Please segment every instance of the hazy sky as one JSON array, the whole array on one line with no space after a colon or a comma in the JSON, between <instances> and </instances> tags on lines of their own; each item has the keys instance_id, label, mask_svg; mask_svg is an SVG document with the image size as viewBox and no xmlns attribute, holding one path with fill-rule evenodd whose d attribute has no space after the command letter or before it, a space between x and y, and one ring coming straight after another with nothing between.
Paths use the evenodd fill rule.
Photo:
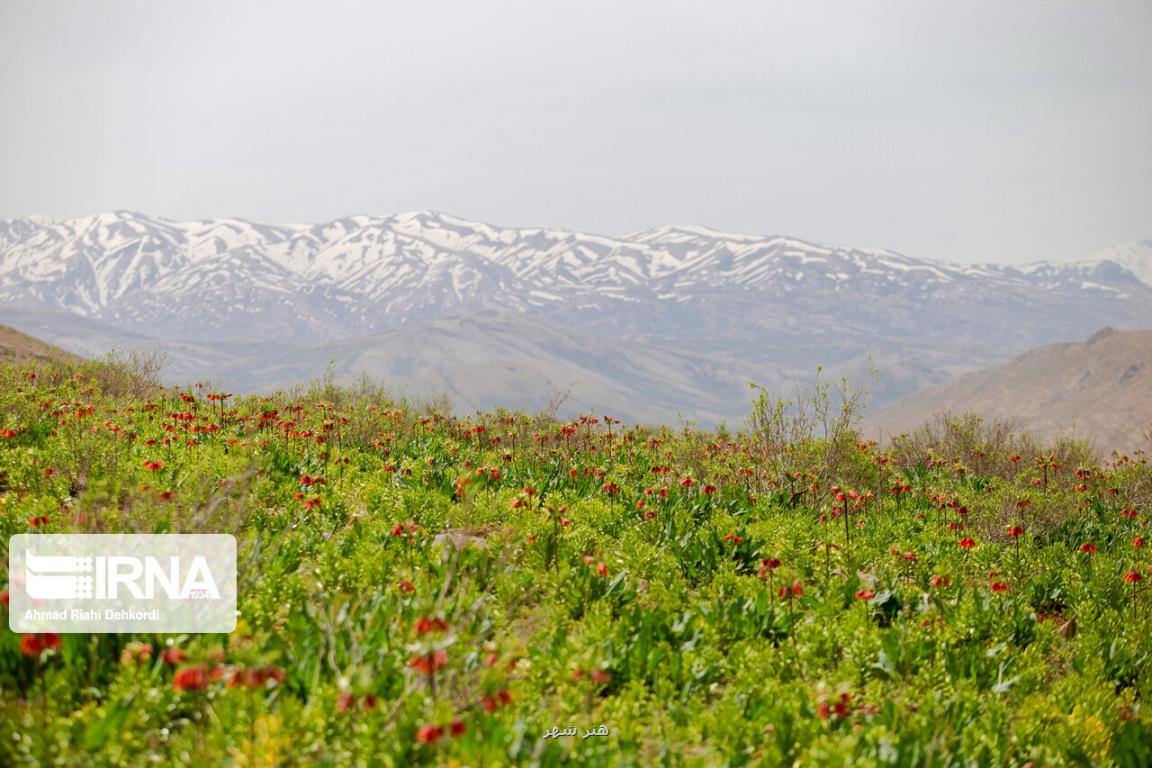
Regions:
<instances>
[{"instance_id":1,"label":"hazy sky","mask_svg":"<svg viewBox=\"0 0 1152 768\"><path fill-rule=\"evenodd\" d=\"M0 0L0 217L37 213L63 217L127 208L174 218L234 216L273 221L313 222L348 214L433 209L500 224L549 226L617 234L666 223L699 223L730 230L798 236L825 242L890 247L913 255L963 261L1077 258L1120 241L1152 237L1152 1L1059 2L1012 0L785 2L472 1L464 2L159 2Z\"/></svg>"}]
</instances>

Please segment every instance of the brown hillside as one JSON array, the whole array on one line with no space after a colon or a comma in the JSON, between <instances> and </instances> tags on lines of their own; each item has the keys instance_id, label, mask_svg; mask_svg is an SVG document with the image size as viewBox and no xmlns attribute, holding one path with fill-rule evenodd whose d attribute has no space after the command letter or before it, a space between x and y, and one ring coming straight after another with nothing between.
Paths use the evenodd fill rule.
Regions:
<instances>
[{"instance_id":1,"label":"brown hillside","mask_svg":"<svg viewBox=\"0 0 1152 768\"><path fill-rule=\"evenodd\" d=\"M0 362L9 361L14 358L18 360L76 360L81 359L72 354L38 339L20 332L8 326L0 325Z\"/></svg>"},{"instance_id":2,"label":"brown hillside","mask_svg":"<svg viewBox=\"0 0 1152 768\"><path fill-rule=\"evenodd\" d=\"M888 437L907 432L943 413L976 413L988 419L1011 419L1043 440L1065 435L1092 439L1100 451L1148 449L1147 433L1152 423L1152 331L1119 331L1107 327L1081 342L1055 344L1037 348L1007 363L917 391L865 419L864 434Z\"/></svg>"}]
</instances>

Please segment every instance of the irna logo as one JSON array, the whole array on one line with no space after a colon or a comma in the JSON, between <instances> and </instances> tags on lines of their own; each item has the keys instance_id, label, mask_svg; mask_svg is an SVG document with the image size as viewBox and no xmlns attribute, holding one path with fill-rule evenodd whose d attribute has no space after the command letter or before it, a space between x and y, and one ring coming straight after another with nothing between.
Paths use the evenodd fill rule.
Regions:
<instances>
[{"instance_id":1,"label":"irna logo","mask_svg":"<svg viewBox=\"0 0 1152 768\"><path fill-rule=\"evenodd\" d=\"M119 600L122 594L128 594L138 600L153 600L160 591L170 599L220 599L220 594L205 557L201 555L193 556L187 568L183 568L179 556L168 557L166 564L153 556L138 557L129 555L109 556L80 556L40 555L29 549L25 553L26 590L29 597L40 600L66 600L78 599Z\"/></svg>"}]
</instances>

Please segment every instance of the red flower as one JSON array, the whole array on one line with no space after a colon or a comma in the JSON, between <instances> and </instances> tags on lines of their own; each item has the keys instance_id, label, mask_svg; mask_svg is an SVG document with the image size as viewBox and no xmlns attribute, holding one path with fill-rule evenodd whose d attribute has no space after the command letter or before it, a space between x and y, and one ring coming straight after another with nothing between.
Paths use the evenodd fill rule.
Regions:
<instances>
[{"instance_id":1,"label":"red flower","mask_svg":"<svg viewBox=\"0 0 1152 768\"><path fill-rule=\"evenodd\" d=\"M165 664L174 665L181 663L187 659L187 654L182 650L178 648L170 648L165 650L162 655L162 659Z\"/></svg>"},{"instance_id":2,"label":"red flower","mask_svg":"<svg viewBox=\"0 0 1152 768\"><path fill-rule=\"evenodd\" d=\"M448 661L448 657L445 651L441 650L436 650L430 653L414 655L410 660L408 666L419 671L426 676L431 676L437 671L447 665Z\"/></svg>"},{"instance_id":3,"label":"red flower","mask_svg":"<svg viewBox=\"0 0 1152 768\"><path fill-rule=\"evenodd\" d=\"M210 678L208 670L202 665L194 665L179 668L173 676L173 686L179 691L192 691L201 690L209 686Z\"/></svg>"},{"instance_id":4,"label":"red flower","mask_svg":"<svg viewBox=\"0 0 1152 768\"><path fill-rule=\"evenodd\" d=\"M781 588L778 595L782 598L786 598L790 596L801 596L803 593L803 586L798 582L794 582L790 587L786 586Z\"/></svg>"},{"instance_id":5,"label":"red flower","mask_svg":"<svg viewBox=\"0 0 1152 768\"><path fill-rule=\"evenodd\" d=\"M416 734L416 741L428 744L436 742L443 736L444 732L442 727L431 724L425 724L419 728Z\"/></svg>"},{"instance_id":6,"label":"red flower","mask_svg":"<svg viewBox=\"0 0 1152 768\"><path fill-rule=\"evenodd\" d=\"M606 578L609 574L608 568L605 563L599 562L596 567L596 575L602 578Z\"/></svg>"},{"instance_id":7,"label":"red flower","mask_svg":"<svg viewBox=\"0 0 1152 768\"><path fill-rule=\"evenodd\" d=\"M1146 543L1144 537L1137 536L1132 540L1132 545L1137 548L1144 548Z\"/></svg>"},{"instance_id":8,"label":"red flower","mask_svg":"<svg viewBox=\"0 0 1152 768\"><path fill-rule=\"evenodd\" d=\"M450 723L449 729L450 735L454 738L462 736L466 731L466 725L461 719L457 718Z\"/></svg>"},{"instance_id":9,"label":"red flower","mask_svg":"<svg viewBox=\"0 0 1152 768\"><path fill-rule=\"evenodd\" d=\"M415 585L411 582L407 580L400 581L399 587L400 591L404 593L413 593L416 589Z\"/></svg>"},{"instance_id":10,"label":"red flower","mask_svg":"<svg viewBox=\"0 0 1152 768\"><path fill-rule=\"evenodd\" d=\"M354 701L354 696L349 692L343 692L338 696L336 708L338 712L345 712L352 708Z\"/></svg>"},{"instance_id":11,"label":"red flower","mask_svg":"<svg viewBox=\"0 0 1152 768\"><path fill-rule=\"evenodd\" d=\"M937 588L945 587L949 585L949 580L947 576L941 576L937 575L932 577L930 581L931 586Z\"/></svg>"},{"instance_id":12,"label":"red flower","mask_svg":"<svg viewBox=\"0 0 1152 768\"><path fill-rule=\"evenodd\" d=\"M855 597L858 599L869 601L875 597L875 591L871 589L863 589L855 592Z\"/></svg>"},{"instance_id":13,"label":"red flower","mask_svg":"<svg viewBox=\"0 0 1152 768\"><path fill-rule=\"evenodd\" d=\"M164 467L164 462L159 460L152 461L146 459L143 463L143 468L151 472L156 472L162 470Z\"/></svg>"},{"instance_id":14,"label":"red flower","mask_svg":"<svg viewBox=\"0 0 1152 768\"><path fill-rule=\"evenodd\" d=\"M1094 543L1085 543L1080 546L1080 552L1088 554L1096 552L1098 548Z\"/></svg>"},{"instance_id":15,"label":"red flower","mask_svg":"<svg viewBox=\"0 0 1152 768\"><path fill-rule=\"evenodd\" d=\"M612 676L607 670L599 669L594 669L590 671L590 678L593 683L602 685L611 682Z\"/></svg>"},{"instance_id":16,"label":"red flower","mask_svg":"<svg viewBox=\"0 0 1152 768\"><path fill-rule=\"evenodd\" d=\"M1024 528L1020 526L1012 526L1007 529L1008 535L1012 537L1018 537L1024 533Z\"/></svg>"},{"instance_id":17,"label":"red flower","mask_svg":"<svg viewBox=\"0 0 1152 768\"><path fill-rule=\"evenodd\" d=\"M47 650L59 649L62 643L60 635L55 633L46 633L42 634L35 634L23 635L21 638L20 651L23 655L30 656L39 656L42 651Z\"/></svg>"},{"instance_id":18,"label":"red flower","mask_svg":"<svg viewBox=\"0 0 1152 768\"><path fill-rule=\"evenodd\" d=\"M1000 593L1005 593L1009 590L1008 585L1002 582L993 582L989 585L989 589L993 592Z\"/></svg>"},{"instance_id":19,"label":"red flower","mask_svg":"<svg viewBox=\"0 0 1152 768\"><path fill-rule=\"evenodd\" d=\"M974 547L976 542L970 538L963 538L958 542L958 546L965 549Z\"/></svg>"},{"instance_id":20,"label":"red flower","mask_svg":"<svg viewBox=\"0 0 1152 768\"><path fill-rule=\"evenodd\" d=\"M1134 584L1140 582L1143 578L1142 574L1136 571L1130 571L1124 574L1124 578L1125 582L1132 583Z\"/></svg>"},{"instance_id":21,"label":"red flower","mask_svg":"<svg viewBox=\"0 0 1152 768\"><path fill-rule=\"evenodd\" d=\"M423 635L431 632L442 633L448 630L449 626L446 621L438 617L432 618L421 617L417 619L415 626L415 630L418 635Z\"/></svg>"},{"instance_id":22,"label":"red flower","mask_svg":"<svg viewBox=\"0 0 1152 768\"><path fill-rule=\"evenodd\" d=\"M773 571L781 566L781 561L776 558L771 558L767 559L763 559L762 562L763 567Z\"/></svg>"},{"instance_id":23,"label":"red flower","mask_svg":"<svg viewBox=\"0 0 1152 768\"><path fill-rule=\"evenodd\" d=\"M490 713L495 711L499 708L512 702L513 698L510 692L505 688L501 688L495 695L487 694L482 697L481 702L485 710Z\"/></svg>"}]
</instances>

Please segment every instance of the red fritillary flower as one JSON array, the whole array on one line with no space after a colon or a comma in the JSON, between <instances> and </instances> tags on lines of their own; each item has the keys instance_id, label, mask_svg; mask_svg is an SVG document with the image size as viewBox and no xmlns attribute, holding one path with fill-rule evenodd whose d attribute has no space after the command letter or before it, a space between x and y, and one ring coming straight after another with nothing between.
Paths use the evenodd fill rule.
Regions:
<instances>
[{"instance_id":1,"label":"red fritillary flower","mask_svg":"<svg viewBox=\"0 0 1152 768\"><path fill-rule=\"evenodd\" d=\"M792 596L798 597L803 595L803 587L798 581L793 583L789 589Z\"/></svg>"},{"instance_id":2,"label":"red fritillary flower","mask_svg":"<svg viewBox=\"0 0 1152 768\"><path fill-rule=\"evenodd\" d=\"M430 653L413 655L407 666L420 672L426 676L431 676L437 671L447 665L448 661L448 657L445 651L441 650L436 650Z\"/></svg>"},{"instance_id":3,"label":"red fritillary flower","mask_svg":"<svg viewBox=\"0 0 1152 768\"><path fill-rule=\"evenodd\" d=\"M970 538L963 538L958 542L958 546L962 548L968 549L974 547L976 543L974 539Z\"/></svg>"},{"instance_id":4,"label":"red fritillary flower","mask_svg":"<svg viewBox=\"0 0 1152 768\"><path fill-rule=\"evenodd\" d=\"M431 744L436 742L444 735L444 731L442 727L432 724L425 724L418 729L416 735L416 740L421 743Z\"/></svg>"},{"instance_id":5,"label":"red fritillary flower","mask_svg":"<svg viewBox=\"0 0 1152 768\"><path fill-rule=\"evenodd\" d=\"M608 566L603 562L599 562L596 566L595 570L598 577L607 578L609 574Z\"/></svg>"},{"instance_id":6,"label":"red fritillary flower","mask_svg":"<svg viewBox=\"0 0 1152 768\"><path fill-rule=\"evenodd\" d=\"M1023 534L1024 532L1024 528L1020 526L1012 526L1007 529L1008 535L1015 538Z\"/></svg>"},{"instance_id":7,"label":"red fritillary flower","mask_svg":"<svg viewBox=\"0 0 1152 768\"><path fill-rule=\"evenodd\" d=\"M1080 545L1080 552L1087 554L1094 553L1098 550L1097 546L1093 543L1084 543Z\"/></svg>"},{"instance_id":8,"label":"red fritillary flower","mask_svg":"<svg viewBox=\"0 0 1152 768\"><path fill-rule=\"evenodd\" d=\"M590 671L590 678L593 683L601 685L609 683L613 677L607 670L601 669L594 669Z\"/></svg>"},{"instance_id":9,"label":"red fritillary flower","mask_svg":"<svg viewBox=\"0 0 1152 768\"><path fill-rule=\"evenodd\" d=\"M398 586L399 590L403 593L408 594L412 593L416 590L416 586L410 581L406 580L402 580Z\"/></svg>"},{"instance_id":10,"label":"red fritillary flower","mask_svg":"<svg viewBox=\"0 0 1152 768\"><path fill-rule=\"evenodd\" d=\"M165 650L162 656L163 662L170 665L175 665L183 662L188 659L186 652L178 648L170 648Z\"/></svg>"},{"instance_id":11,"label":"red fritillary flower","mask_svg":"<svg viewBox=\"0 0 1152 768\"><path fill-rule=\"evenodd\" d=\"M1124 581L1130 583L1134 584L1140 582L1143 578L1142 574L1136 571L1128 571L1124 576Z\"/></svg>"},{"instance_id":12,"label":"red fritillary flower","mask_svg":"<svg viewBox=\"0 0 1152 768\"><path fill-rule=\"evenodd\" d=\"M153 460L145 460L143 463L143 468L148 471L153 472L157 472L163 469L165 465L163 461L159 460L151 461Z\"/></svg>"},{"instance_id":13,"label":"red fritillary flower","mask_svg":"<svg viewBox=\"0 0 1152 768\"><path fill-rule=\"evenodd\" d=\"M44 633L42 634L35 634L23 635L21 638L20 651L23 655L35 657L40 655L41 651L59 649L62 644L60 635L55 633Z\"/></svg>"},{"instance_id":14,"label":"red fritillary flower","mask_svg":"<svg viewBox=\"0 0 1152 768\"><path fill-rule=\"evenodd\" d=\"M346 691L339 695L336 706L338 712L346 712L353 707L355 700L353 694Z\"/></svg>"},{"instance_id":15,"label":"red fritillary flower","mask_svg":"<svg viewBox=\"0 0 1152 768\"><path fill-rule=\"evenodd\" d=\"M931 578L930 583L932 587L937 588L947 587L949 584L949 577L937 575Z\"/></svg>"},{"instance_id":16,"label":"red fritillary flower","mask_svg":"<svg viewBox=\"0 0 1152 768\"><path fill-rule=\"evenodd\" d=\"M193 665L179 668L173 676L173 686L179 691L193 691L202 690L208 686L211 678L207 669L202 665Z\"/></svg>"},{"instance_id":17,"label":"red fritillary flower","mask_svg":"<svg viewBox=\"0 0 1152 768\"><path fill-rule=\"evenodd\" d=\"M877 593L872 589L863 589L859 590L855 593L855 597L862 600L869 601L873 599Z\"/></svg>"},{"instance_id":18,"label":"red fritillary flower","mask_svg":"<svg viewBox=\"0 0 1152 768\"><path fill-rule=\"evenodd\" d=\"M989 588L992 592L999 593L1005 593L1009 590L1008 585L1003 582L995 581L990 584Z\"/></svg>"},{"instance_id":19,"label":"red fritillary flower","mask_svg":"<svg viewBox=\"0 0 1152 768\"><path fill-rule=\"evenodd\" d=\"M454 738L462 736L467 730L464 722L461 719L457 718L451 721L449 728L450 735Z\"/></svg>"},{"instance_id":20,"label":"red fritillary flower","mask_svg":"<svg viewBox=\"0 0 1152 768\"><path fill-rule=\"evenodd\" d=\"M423 617L419 617L415 624L415 630L417 635L423 635L431 632L442 633L448 630L449 626L446 621L438 617L431 618Z\"/></svg>"},{"instance_id":21,"label":"red fritillary flower","mask_svg":"<svg viewBox=\"0 0 1152 768\"><path fill-rule=\"evenodd\" d=\"M1144 537L1137 536L1132 540L1132 545L1137 548L1144 548L1146 543Z\"/></svg>"}]
</instances>

